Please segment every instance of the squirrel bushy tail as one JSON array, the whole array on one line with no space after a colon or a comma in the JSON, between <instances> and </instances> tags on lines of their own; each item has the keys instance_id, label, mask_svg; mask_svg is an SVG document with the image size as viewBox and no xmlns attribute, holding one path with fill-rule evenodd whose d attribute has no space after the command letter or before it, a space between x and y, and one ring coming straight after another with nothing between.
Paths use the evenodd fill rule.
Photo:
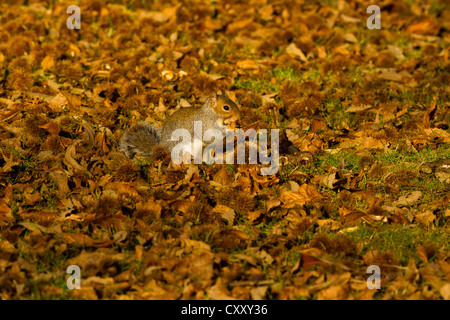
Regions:
<instances>
[{"instance_id":1,"label":"squirrel bushy tail","mask_svg":"<svg viewBox=\"0 0 450 320\"><path fill-rule=\"evenodd\" d=\"M160 143L160 139L161 129L146 123L138 123L130 128L124 132L120 141L119 146L120 151L124 152L126 156L131 157L137 154L145 155L146 156L151 155L153 148Z\"/></svg>"}]
</instances>

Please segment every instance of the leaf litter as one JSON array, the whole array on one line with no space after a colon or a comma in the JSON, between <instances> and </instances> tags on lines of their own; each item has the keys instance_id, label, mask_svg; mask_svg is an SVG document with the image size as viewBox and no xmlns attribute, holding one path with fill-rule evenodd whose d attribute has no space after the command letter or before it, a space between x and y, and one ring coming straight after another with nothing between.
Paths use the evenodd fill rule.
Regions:
<instances>
[{"instance_id":1,"label":"leaf litter","mask_svg":"<svg viewBox=\"0 0 450 320\"><path fill-rule=\"evenodd\" d=\"M367 30L364 2L357 1L320 4L256 0L249 3L166 1L161 3L81 0L82 30L69 30L66 26L66 6L63 2L15 1L0 5L4 18L0 27L0 293L2 299L336 299L450 299L449 212L449 63L450 19L443 0L423 3L389 2L382 6L382 30ZM124 128L145 120L159 127L176 108L194 106L213 90L227 94L240 104L245 128L284 128L280 148L280 171L274 176L261 176L258 165L174 165L164 150L158 150L152 158L129 160L116 147ZM69 290L66 285L68 265L80 265L83 286L80 290ZM367 266L378 265L381 269L381 291L367 288ZM402 243L416 230L423 230L425 240L408 240L408 252L402 251ZM430 151L439 156L429 159L418 156Z\"/></svg>"}]
</instances>

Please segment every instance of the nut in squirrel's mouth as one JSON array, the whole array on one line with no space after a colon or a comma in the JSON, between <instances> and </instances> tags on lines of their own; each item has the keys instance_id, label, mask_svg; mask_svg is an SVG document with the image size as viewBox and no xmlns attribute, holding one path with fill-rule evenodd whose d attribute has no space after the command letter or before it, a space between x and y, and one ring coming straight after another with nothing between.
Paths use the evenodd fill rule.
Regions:
<instances>
[{"instance_id":1,"label":"nut in squirrel's mouth","mask_svg":"<svg viewBox=\"0 0 450 320\"><path fill-rule=\"evenodd\" d=\"M234 116L232 117L223 121L224 124L227 128L232 129L239 128L240 126L239 122L240 118L239 116Z\"/></svg>"}]
</instances>

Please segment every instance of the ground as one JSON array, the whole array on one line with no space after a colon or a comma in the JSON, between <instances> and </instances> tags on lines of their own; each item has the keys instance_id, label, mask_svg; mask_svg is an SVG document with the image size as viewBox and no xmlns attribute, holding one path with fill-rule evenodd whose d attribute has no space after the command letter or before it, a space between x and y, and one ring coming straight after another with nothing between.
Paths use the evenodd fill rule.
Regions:
<instances>
[{"instance_id":1,"label":"ground","mask_svg":"<svg viewBox=\"0 0 450 320\"><path fill-rule=\"evenodd\" d=\"M236 1L62 1L6 0L0 6L0 299L450 299L450 181L449 88L450 11L445 1L272 1L268 0ZM123 130L142 120L158 126L178 107L197 106L213 91L228 95L241 107L243 128L280 129L280 169L275 175L261 176L261 164L173 165L165 149L158 148L152 156L129 159L117 149ZM80 267L81 289L70 289L75 275L66 272L71 264ZM66 8L74 3L80 7L81 29L73 28L73 11ZM380 10L380 29L367 10L374 3Z\"/></svg>"}]
</instances>

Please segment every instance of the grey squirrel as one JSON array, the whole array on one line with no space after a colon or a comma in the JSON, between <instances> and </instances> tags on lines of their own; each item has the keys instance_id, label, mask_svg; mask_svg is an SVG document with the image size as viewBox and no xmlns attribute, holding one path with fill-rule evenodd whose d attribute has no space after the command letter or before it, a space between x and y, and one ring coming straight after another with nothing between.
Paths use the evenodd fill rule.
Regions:
<instances>
[{"instance_id":1,"label":"grey squirrel","mask_svg":"<svg viewBox=\"0 0 450 320\"><path fill-rule=\"evenodd\" d=\"M146 123L139 123L126 130L121 138L119 145L119 150L125 153L126 156L131 157L137 154L147 156L151 155L154 147L159 144L163 146L170 152L180 141L171 141L172 133L177 129L186 129L194 139L194 121L201 121L202 127L202 136L197 138L201 140L206 130L211 129L219 129L225 138L225 133L227 128L235 128L238 122L241 118L241 114L236 104L230 99L223 95L218 95L214 93L204 102L203 106L199 108L193 107L181 108L168 117L164 123L162 128L158 128ZM207 144L202 141L201 146L203 150ZM186 149L193 155L194 153L193 149Z\"/></svg>"}]
</instances>

